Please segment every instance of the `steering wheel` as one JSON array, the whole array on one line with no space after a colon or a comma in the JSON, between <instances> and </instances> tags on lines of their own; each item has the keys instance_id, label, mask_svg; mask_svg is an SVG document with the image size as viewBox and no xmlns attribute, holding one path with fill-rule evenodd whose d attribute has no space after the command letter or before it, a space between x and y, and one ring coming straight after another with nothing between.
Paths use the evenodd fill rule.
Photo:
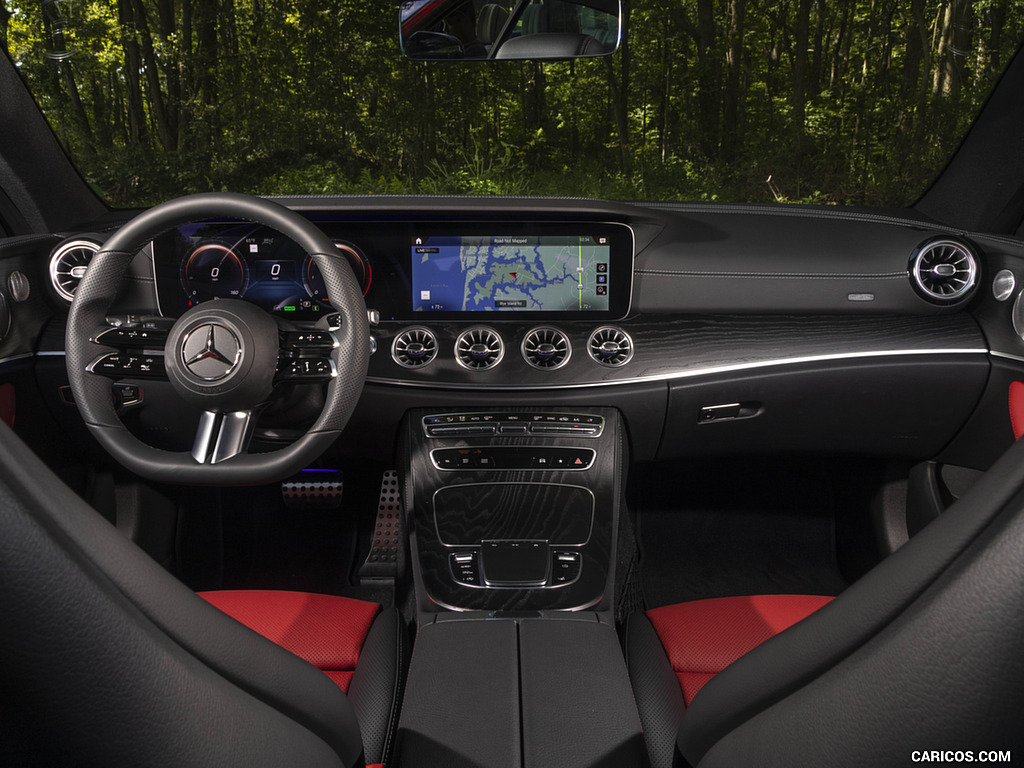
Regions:
<instances>
[{"instance_id":1,"label":"steering wheel","mask_svg":"<svg viewBox=\"0 0 1024 768\"><path fill-rule=\"evenodd\" d=\"M351 416L365 380L369 355L369 331L363 294L349 264L326 235L302 216L276 203L239 194L215 193L187 196L152 207L118 230L94 256L75 294L67 322L65 342L67 368L74 399L90 431L114 458L137 474L158 481L177 484L228 485L274 482L303 469L334 441ZM342 317L333 327L306 331L281 330L276 320L257 306L239 299L219 299L192 306L167 331L113 328L105 321L130 259L156 236L182 224L210 218L240 219L268 226L291 238L311 256L323 277L332 308ZM173 452L150 446L129 433L116 414L111 392L112 379L167 378L180 398L203 411L191 452ZM247 453L257 411L280 381L328 382L323 411L309 430L289 446L265 453Z\"/></svg>"}]
</instances>

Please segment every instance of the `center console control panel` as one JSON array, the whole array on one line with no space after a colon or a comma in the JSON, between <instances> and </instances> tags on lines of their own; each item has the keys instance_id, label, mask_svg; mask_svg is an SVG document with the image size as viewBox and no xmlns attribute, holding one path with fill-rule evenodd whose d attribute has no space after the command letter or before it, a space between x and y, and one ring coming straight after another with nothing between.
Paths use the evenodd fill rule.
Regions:
<instances>
[{"instance_id":1,"label":"center console control panel","mask_svg":"<svg viewBox=\"0 0 1024 768\"><path fill-rule=\"evenodd\" d=\"M592 438L600 437L604 427L604 417L588 414L578 414L531 412L518 413L512 412L476 412L470 413L432 414L422 418L424 433L429 437L522 436L528 435L551 436L566 436Z\"/></svg>"},{"instance_id":2,"label":"center console control panel","mask_svg":"<svg viewBox=\"0 0 1024 768\"><path fill-rule=\"evenodd\" d=\"M474 549L452 552L449 558L450 571L453 579L462 585L479 588L556 587L561 587L574 583L580 576L582 558L579 550L566 550L553 549L538 543L528 543L532 546L543 549L545 571L541 577L533 582L520 580L516 582L501 581L499 576L492 576L490 572L484 573L481 566L482 556L499 545L515 545L521 542L485 542L481 550Z\"/></svg>"},{"instance_id":3,"label":"center console control panel","mask_svg":"<svg viewBox=\"0 0 1024 768\"><path fill-rule=\"evenodd\" d=\"M574 448L535 446L486 446L474 448L453 448L435 449L431 451L431 459L435 467L441 470L497 470L551 471L558 470L580 471L588 469L595 461L596 451L591 448Z\"/></svg>"},{"instance_id":4,"label":"center console control panel","mask_svg":"<svg viewBox=\"0 0 1024 768\"><path fill-rule=\"evenodd\" d=\"M623 482L622 427L617 410L604 407L577 409L516 407L490 410L420 409L409 412L403 438L403 460L414 528L414 574L426 610L578 610L599 604L608 590Z\"/></svg>"}]
</instances>

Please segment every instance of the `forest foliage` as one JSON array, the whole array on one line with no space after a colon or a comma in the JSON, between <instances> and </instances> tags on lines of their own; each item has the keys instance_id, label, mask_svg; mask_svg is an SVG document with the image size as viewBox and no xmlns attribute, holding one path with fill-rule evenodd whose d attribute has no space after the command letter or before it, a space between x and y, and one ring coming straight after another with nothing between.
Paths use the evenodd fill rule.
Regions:
<instances>
[{"instance_id":1,"label":"forest foliage","mask_svg":"<svg viewBox=\"0 0 1024 768\"><path fill-rule=\"evenodd\" d=\"M786 201L899 206L913 202L950 157L1020 41L1024 0L625 0L627 38L611 57L567 62L413 63L401 57L397 40L397 5L360 0L66 0L68 59L47 58L52 43L38 0L0 0L0 43L15 61L48 119L83 174L112 205L143 205L188 192L228 189L261 194L358 193L544 194L648 200Z\"/></svg>"}]
</instances>

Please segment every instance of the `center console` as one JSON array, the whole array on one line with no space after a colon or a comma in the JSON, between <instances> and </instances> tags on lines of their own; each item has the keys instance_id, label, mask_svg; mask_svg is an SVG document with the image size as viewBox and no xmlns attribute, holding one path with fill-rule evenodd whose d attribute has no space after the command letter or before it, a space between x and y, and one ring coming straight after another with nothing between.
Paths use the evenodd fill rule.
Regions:
<instances>
[{"instance_id":1,"label":"center console","mask_svg":"<svg viewBox=\"0 0 1024 768\"><path fill-rule=\"evenodd\" d=\"M497 410L411 410L405 429L404 494L412 514L414 533L412 540L414 576L423 611L532 611L581 610L598 606L609 609L612 597L610 580L623 479L623 435L617 410L609 408L566 409L508 408Z\"/></svg>"},{"instance_id":2,"label":"center console","mask_svg":"<svg viewBox=\"0 0 1024 768\"><path fill-rule=\"evenodd\" d=\"M516 407L496 409L419 409L408 412L402 433L403 494L413 528L409 543L418 604L418 625L392 764L403 768L434 766L517 768L556 765L577 768L641 768L648 763L641 728L614 623L614 564L626 462L623 426L617 409L603 407L569 408Z\"/></svg>"}]
</instances>

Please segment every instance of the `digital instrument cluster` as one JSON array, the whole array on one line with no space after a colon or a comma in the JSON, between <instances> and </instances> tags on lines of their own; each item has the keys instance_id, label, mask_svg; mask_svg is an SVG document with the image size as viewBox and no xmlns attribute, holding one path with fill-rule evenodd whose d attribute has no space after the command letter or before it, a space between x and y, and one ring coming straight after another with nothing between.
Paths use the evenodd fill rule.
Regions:
<instances>
[{"instance_id":1,"label":"digital instrument cluster","mask_svg":"<svg viewBox=\"0 0 1024 768\"><path fill-rule=\"evenodd\" d=\"M163 313L177 314L194 305L215 299L236 298L251 302L273 314L296 319L311 320L331 310L323 278L315 262L292 240L261 225L235 222L201 222L180 227L155 240L157 281ZM354 244L336 240L339 253L348 259L365 295L372 281L372 270L365 256Z\"/></svg>"}]
</instances>

